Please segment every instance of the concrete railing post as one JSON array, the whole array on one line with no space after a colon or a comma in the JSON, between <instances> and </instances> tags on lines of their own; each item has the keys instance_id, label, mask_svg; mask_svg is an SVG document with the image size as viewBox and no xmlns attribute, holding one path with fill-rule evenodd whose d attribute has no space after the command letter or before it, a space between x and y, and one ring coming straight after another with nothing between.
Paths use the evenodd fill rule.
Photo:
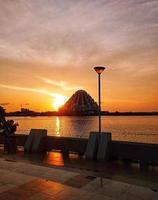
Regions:
<instances>
[{"instance_id":1,"label":"concrete railing post","mask_svg":"<svg viewBox=\"0 0 158 200\"><path fill-rule=\"evenodd\" d=\"M100 135L98 132L91 132L89 138L85 154L86 158L91 160L96 159L99 161L105 161L109 159L110 153L109 148L109 144L111 140L111 133L106 132L102 132Z\"/></svg>"},{"instance_id":2,"label":"concrete railing post","mask_svg":"<svg viewBox=\"0 0 158 200\"><path fill-rule=\"evenodd\" d=\"M92 160L97 158L97 152L98 148L99 136L98 132L91 132L88 140L86 151L85 153L86 159Z\"/></svg>"},{"instance_id":3,"label":"concrete railing post","mask_svg":"<svg viewBox=\"0 0 158 200\"><path fill-rule=\"evenodd\" d=\"M109 159L110 155L109 144L111 140L111 133L107 132L102 132L100 135L99 143L98 147L97 156L97 160L100 161L107 161Z\"/></svg>"}]
</instances>

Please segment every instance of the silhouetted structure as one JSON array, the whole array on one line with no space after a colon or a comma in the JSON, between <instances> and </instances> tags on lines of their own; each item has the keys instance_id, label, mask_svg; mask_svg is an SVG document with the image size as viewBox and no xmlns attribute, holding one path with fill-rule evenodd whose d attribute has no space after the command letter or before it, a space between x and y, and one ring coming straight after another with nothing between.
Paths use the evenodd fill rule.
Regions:
<instances>
[{"instance_id":1,"label":"silhouetted structure","mask_svg":"<svg viewBox=\"0 0 158 200\"><path fill-rule=\"evenodd\" d=\"M98 112L98 106L96 102L93 99L86 91L82 90L77 90L64 105L59 108L59 114L64 115L96 115Z\"/></svg>"}]
</instances>

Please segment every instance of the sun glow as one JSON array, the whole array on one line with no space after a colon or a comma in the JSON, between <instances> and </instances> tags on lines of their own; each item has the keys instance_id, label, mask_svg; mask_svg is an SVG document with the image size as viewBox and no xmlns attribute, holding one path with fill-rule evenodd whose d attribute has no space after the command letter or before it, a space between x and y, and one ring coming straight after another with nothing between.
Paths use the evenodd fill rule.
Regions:
<instances>
[{"instance_id":1,"label":"sun glow","mask_svg":"<svg viewBox=\"0 0 158 200\"><path fill-rule=\"evenodd\" d=\"M58 110L60 106L64 105L65 101L66 103L67 97L61 95L57 95L54 99L53 106L56 110Z\"/></svg>"}]
</instances>

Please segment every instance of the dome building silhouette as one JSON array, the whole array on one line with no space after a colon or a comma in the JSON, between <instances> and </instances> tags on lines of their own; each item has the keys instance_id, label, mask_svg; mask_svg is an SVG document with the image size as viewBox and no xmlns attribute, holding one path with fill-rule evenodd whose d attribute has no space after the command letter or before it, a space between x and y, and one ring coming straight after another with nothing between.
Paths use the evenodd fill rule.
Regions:
<instances>
[{"instance_id":1,"label":"dome building silhouette","mask_svg":"<svg viewBox=\"0 0 158 200\"><path fill-rule=\"evenodd\" d=\"M94 100L86 91L82 90L79 90L75 92L64 105L59 108L59 114L70 115L96 115L98 112L98 106L96 102Z\"/></svg>"}]
</instances>

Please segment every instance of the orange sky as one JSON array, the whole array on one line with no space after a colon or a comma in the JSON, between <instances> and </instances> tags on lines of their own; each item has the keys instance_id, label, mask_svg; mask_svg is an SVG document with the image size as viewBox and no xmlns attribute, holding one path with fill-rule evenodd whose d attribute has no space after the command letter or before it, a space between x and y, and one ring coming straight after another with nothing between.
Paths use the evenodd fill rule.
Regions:
<instances>
[{"instance_id":1,"label":"orange sky","mask_svg":"<svg viewBox=\"0 0 158 200\"><path fill-rule=\"evenodd\" d=\"M54 110L53 103L56 98L60 95L64 96L68 99L77 89L85 89L97 102L97 76L92 67L99 65L107 66L107 70L102 73L102 110L116 111L158 111L158 61L157 57L158 53L158 1L152 0L141 0L137 1L133 0L95 0L91 1L83 0L75 1L61 0L40 0L36 1L28 0L26 1L1 1L0 6L0 105L5 105L7 111L12 111L19 110L20 106L39 111Z\"/></svg>"}]
</instances>

